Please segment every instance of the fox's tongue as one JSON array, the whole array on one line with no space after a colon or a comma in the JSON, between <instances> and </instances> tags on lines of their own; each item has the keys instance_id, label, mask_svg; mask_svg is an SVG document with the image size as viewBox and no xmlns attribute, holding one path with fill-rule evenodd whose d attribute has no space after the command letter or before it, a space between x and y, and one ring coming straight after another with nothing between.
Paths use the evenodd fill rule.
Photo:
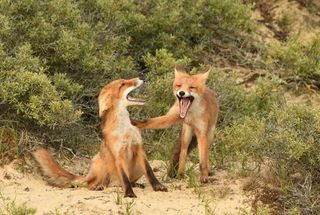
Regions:
<instances>
[{"instance_id":1,"label":"fox's tongue","mask_svg":"<svg viewBox=\"0 0 320 215\"><path fill-rule=\"evenodd\" d=\"M180 101L180 116L181 118L185 118L186 115L188 111L189 107L191 103L190 99L188 98L182 98Z\"/></svg>"}]
</instances>

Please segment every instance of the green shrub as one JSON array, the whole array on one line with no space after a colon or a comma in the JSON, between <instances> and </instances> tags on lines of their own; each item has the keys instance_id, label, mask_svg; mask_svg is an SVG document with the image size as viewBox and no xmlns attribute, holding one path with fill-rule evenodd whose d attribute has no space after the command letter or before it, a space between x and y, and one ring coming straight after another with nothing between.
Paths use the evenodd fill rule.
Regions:
<instances>
[{"instance_id":1,"label":"green shrub","mask_svg":"<svg viewBox=\"0 0 320 215\"><path fill-rule=\"evenodd\" d=\"M32 52L28 44L19 48L15 57L5 56L3 49L0 57L4 59L4 63L0 66L2 70L0 74L1 83L0 84L0 100L3 107L2 111L6 111L10 116L15 114L25 119L35 121L36 124L43 126L54 127L58 125L63 126L67 124L72 123L79 119L81 112L76 110L70 100L64 99L64 95L63 91L59 92L53 84L49 77L45 73L45 68L41 66L40 60L32 56ZM60 85L63 81L66 90L68 85L69 90L79 91L80 86L70 82L66 83L66 79L56 79L56 84Z\"/></svg>"},{"instance_id":2,"label":"green shrub","mask_svg":"<svg viewBox=\"0 0 320 215\"><path fill-rule=\"evenodd\" d=\"M241 162L243 170L254 170L258 173L262 164L266 164L275 171L274 179L282 184L284 202L282 202L284 209L293 208L300 204L301 211L317 211L319 208L313 204L317 200L317 196L320 186L318 178L320 174L319 170L320 157L317 149L319 145L320 126L320 111L304 105L299 106L289 107L284 106L280 108L276 106L267 116L263 117L254 115L235 122L230 126L222 130L218 130L216 138L217 145L215 151L224 154L219 156L224 158L224 162L228 161Z\"/></svg>"},{"instance_id":3,"label":"green shrub","mask_svg":"<svg viewBox=\"0 0 320 215\"><path fill-rule=\"evenodd\" d=\"M219 120L220 124L219 125L223 127L229 125L235 121L241 119L248 116L255 115L263 117L269 113L273 106L280 106L284 103L283 90L280 84L280 80L274 76L270 76L262 78L257 81L255 89L248 90L244 86L236 84L235 78L235 74L226 74L218 70L216 70L211 72L207 85L209 88L213 89L218 99L220 107Z\"/></svg>"},{"instance_id":4,"label":"green shrub","mask_svg":"<svg viewBox=\"0 0 320 215\"><path fill-rule=\"evenodd\" d=\"M20 132L25 131L40 138L45 143L71 148L77 151L86 150L93 154L98 148L100 141L96 98L102 86L113 79L133 77L139 75L145 76L148 81L142 91L148 97L146 106L133 109L132 116L142 118L155 117L166 113L174 101L172 86L175 64L181 64L194 73L200 66L213 62L211 52L223 58L231 58L232 65L238 63L239 55L245 60L244 64L248 65L246 41L253 38L249 35L255 31L256 23L251 20L251 5L244 5L241 0L198 0L194 1L180 0L175 1L163 0L129 1L125 0L95 1L50 0L46 1L34 0L12 1L0 0L0 160L4 158L14 159ZM225 165L229 161L240 161L244 169L258 169L266 160L270 160L287 190L287 197L293 199L293 203L285 202L295 212L294 205L300 205L297 210L303 212L312 205L303 199L305 195L312 201L318 192L319 156L316 152L319 138L319 111L306 106L296 107L287 107L284 100L281 82L271 74L259 79L254 88L249 89L237 84L233 75L223 73L217 69L211 72L207 85L215 91L220 103L220 112L215 144L211 156L216 165ZM270 64L274 74L289 81L299 81L316 83L320 74L320 33L313 40L306 44L293 37L286 42L274 44L267 48L265 58ZM171 148L178 138L179 125L171 129L152 131L143 131L147 152L157 158L168 159ZM296 185L304 180L300 178L296 183L292 176L296 173L309 176L310 192ZM286 16L281 20L284 27L291 23Z\"/></svg>"},{"instance_id":5,"label":"green shrub","mask_svg":"<svg viewBox=\"0 0 320 215\"><path fill-rule=\"evenodd\" d=\"M193 63L198 63L202 61L203 51L210 51L215 48L212 45L212 40L216 39L223 43L236 42L231 40L226 35L231 32L231 34L240 36L243 33L251 33L255 28L255 24L250 20L251 6L242 4L241 1L227 0L229 1L213 0L185 1L183 0L174 1L164 0L158 1L150 0L140 4L142 13L145 14L146 20L144 25L142 31L132 35L133 41L136 41L133 45L135 52L139 53L143 52L143 55L149 53L154 54L156 50L164 48L173 54L174 57L179 58L186 56L192 59ZM149 38L147 40L140 35L145 35Z\"/></svg>"},{"instance_id":6,"label":"green shrub","mask_svg":"<svg viewBox=\"0 0 320 215\"><path fill-rule=\"evenodd\" d=\"M250 19L250 6L242 4L240 0L234 1L211 0L187 1L150 0L146 1L73 1L69 0L49 1L32 0L16 1L0 0L0 71L1 85L0 89L1 107L0 114L8 119L19 121L21 127L26 127L34 132L41 128L40 135L46 139L60 139L69 142L63 138L71 135L62 135L61 128L69 130L72 126L81 129L88 128L92 129L89 133L96 135L98 128L98 123L96 97L103 85L111 80L121 78L128 78L139 75L138 71L143 70L148 72L147 76L151 83L153 92L149 94L150 87L146 90L148 95L154 95L155 100L150 102L155 108L148 106L144 112L153 115L164 113L172 102L170 77L172 77L174 64L179 63L186 65L197 65L202 59L204 50L213 48L211 44L212 39L219 40L224 44L235 42L225 37L228 32L236 36L250 33L254 28L254 24ZM63 136L54 138L55 133Z\"/></svg>"},{"instance_id":7,"label":"green shrub","mask_svg":"<svg viewBox=\"0 0 320 215\"><path fill-rule=\"evenodd\" d=\"M75 111L72 102L68 100L63 100L53 85L52 87L50 81L46 75L29 72L23 72L17 73L10 71L1 73L3 82L1 85L2 91L1 96L1 100L7 103L8 111L12 111L26 119L35 120L39 125L43 126L45 125L53 128L58 125L63 126L67 124L75 122L80 117L81 113L80 111Z\"/></svg>"},{"instance_id":8,"label":"green shrub","mask_svg":"<svg viewBox=\"0 0 320 215\"><path fill-rule=\"evenodd\" d=\"M268 60L274 62L275 62L276 68L282 69L284 71L280 75L285 79L290 81L303 82L310 82L310 80L317 80L320 74L320 63L319 59L320 51L320 33L317 33L313 40L307 43L305 43L300 39L294 36L289 38L287 42L279 43L274 43L269 46L267 50L268 54Z\"/></svg>"}]
</instances>

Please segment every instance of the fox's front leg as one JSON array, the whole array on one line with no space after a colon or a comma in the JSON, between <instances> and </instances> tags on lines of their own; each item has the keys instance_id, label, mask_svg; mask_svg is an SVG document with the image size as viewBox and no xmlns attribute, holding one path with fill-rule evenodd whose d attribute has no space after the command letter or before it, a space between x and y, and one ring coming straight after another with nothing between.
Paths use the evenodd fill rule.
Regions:
<instances>
[{"instance_id":1,"label":"fox's front leg","mask_svg":"<svg viewBox=\"0 0 320 215\"><path fill-rule=\"evenodd\" d=\"M167 192L168 190L164 185L160 183L154 174L152 169L148 161L147 160L145 153L141 145L137 145L137 158L140 165L143 170L143 171L152 187L154 191L160 191Z\"/></svg>"},{"instance_id":2,"label":"fox's front leg","mask_svg":"<svg viewBox=\"0 0 320 215\"><path fill-rule=\"evenodd\" d=\"M209 168L209 143L208 136L203 134L204 135L199 135L197 136L198 142L199 155L200 163L200 182L202 183L206 183L208 182Z\"/></svg>"},{"instance_id":3,"label":"fox's front leg","mask_svg":"<svg viewBox=\"0 0 320 215\"><path fill-rule=\"evenodd\" d=\"M183 120L179 115L179 105L177 102L175 105L171 107L167 114L159 117L152 118L145 120L131 120L131 123L135 126L139 128L158 129L170 127L172 125L176 123L182 122Z\"/></svg>"},{"instance_id":4,"label":"fox's front leg","mask_svg":"<svg viewBox=\"0 0 320 215\"><path fill-rule=\"evenodd\" d=\"M123 158L124 151L122 151L116 160L116 166L118 177L120 181L125 194L124 193L124 197L126 197L135 198L136 196L133 191L131 183L129 179L129 172L128 167L125 162Z\"/></svg>"},{"instance_id":5,"label":"fox's front leg","mask_svg":"<svg viewBox=\"0 0 320 215\"><path fill-rule=\"evenodd\" d=\"M169 127L178 122L182 121L182 119L176 114L169 114L171 115L166 115L158 117L147 119L149 120L131 120L131 123L135 126L141 129L160 129Z\"/></svg>"}]
</instances>

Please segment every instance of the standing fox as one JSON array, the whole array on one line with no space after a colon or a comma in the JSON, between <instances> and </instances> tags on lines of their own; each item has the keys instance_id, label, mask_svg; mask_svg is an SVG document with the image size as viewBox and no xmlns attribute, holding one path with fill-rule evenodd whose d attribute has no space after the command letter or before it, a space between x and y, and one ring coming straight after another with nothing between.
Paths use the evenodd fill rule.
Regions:
<instances>
[{"instance_id":1,"label":"standing fox","mask_svg":"<svg viewBox=\"0 0 320 215\"><path fill-rule=\"evenodd\" d=\"M126 197L136 197L132 188L132 183L136 182L144 173L155 191L167 191L167 188L158 181L153 172L147 160L142 144L142 140L140 130L131 124L128 111L126 106L133 105L143 105L144 102L129 96L130 92L140 86L144 82L136 78L128 80L116 80L105 86L101 91L98 98L99 108L99 115L102 120L101 126L103 137L103 141L100 148L100 152L93 158L89 172L87 176L77 176L64 170L52 157L45 149L40 149L34 152L34 156L40 165L45 175L49 177L51 184L61 187L70 187L75 183L85 183L89 189L98 189L103 186L107 186L116 179L120 181Z\"/></svg>"},{"instance_id":2,"label":"standing fox","mask_svg":"<svg viewBox=\"0 0 320 215\"><path fill-rule=\"evenodd\" d=\"M185 165L186 154L191 151L198 141L199 156L200 160L200 172L201 170L200 181L203 183L207 183L210 169L209 160L209 146L213 140L213 136L218 117L218 103L213 92L205 86L205 83L210 71L210 69L205 70L195 75L189 75L184 68L176 65L175 72L175 77L173 85L173 92L176 98L175 102L166 115L146 120L147 121L132 120L132 123L139 128L166 128L176 123L182 123L182 129L180 133L179 143L175 146L171 160L171 169L168 174L172 177L176 176L176 172L180 176L184 175ZM178 163L178 171L176 169Z\"/></svg>"}]
</instances>

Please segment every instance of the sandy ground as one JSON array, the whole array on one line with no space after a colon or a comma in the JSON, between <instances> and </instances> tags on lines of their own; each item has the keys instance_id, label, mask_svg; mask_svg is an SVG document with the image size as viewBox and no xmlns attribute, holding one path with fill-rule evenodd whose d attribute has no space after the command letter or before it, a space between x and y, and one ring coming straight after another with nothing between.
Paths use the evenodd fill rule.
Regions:
<instances>
[{"instance_id":1,"label":"sandy ground","mask_svg":"<svg viewBox=\"0 0 320 215\"><path fill-rule=\"evenodd\" d=\"M212 210L216 215L225 214L239 214L240 211L250 211L250 201L248 196L244 192L242 188L244 181L243 179L233 179L224 171L218 171L212 176L209 184L201 187L201 192L200 197L195 191L194 187L188 187L187 180L175 180L165 183L169 189L168 193L154 192L143 177L139 182L145 185L145 189L139 188L134 188L134 191L138 197L134 199L124 198L121 189L116 187L107 188L102 191L90 191L85 188L67 189L62 189L48 186L39 174L25 174L17 170L17 165L14 163L11 164L0 168L0 192L4 198L0 202L0 208L7 202L14 201L19 204L26 202L29 207L36 208L38 214L55 214L59 213L74 214L150 214L154 215L173 214L209 214L207 209ZM159 170L156 174L160 180L163 173L164 163L160 161L153 161L151 165ZM206 201L210 205L206 207Z\"/></svg>"}]
</instances>

